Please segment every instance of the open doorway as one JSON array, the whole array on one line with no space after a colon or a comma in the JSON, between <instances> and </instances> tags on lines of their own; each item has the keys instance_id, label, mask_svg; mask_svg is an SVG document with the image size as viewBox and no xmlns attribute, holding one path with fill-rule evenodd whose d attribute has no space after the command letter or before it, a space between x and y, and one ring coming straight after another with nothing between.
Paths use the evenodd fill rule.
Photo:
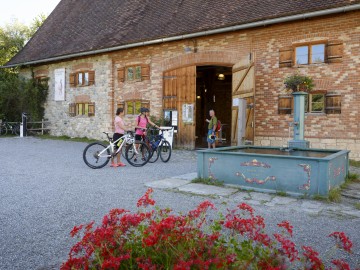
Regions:
<instances>
[{"instance_id":1,"label":"open doorway","mask_svg":"<svg viewBox=\"0 0 360 270\"><path fill-rule=\"evenodd\" d=\"M196 69L196 134L195 148L203 148L207 147L207 143L206 139L208 128L208 124L205 119L209 119L209 110L213 109L215 112L217 117L221 122L223 126L222 131L218 134L217 147L231 145L231 124L232 110L231 112L232 104L232 68L230 67L214 66L198 66Z\"/></svg>"}]
</instances>

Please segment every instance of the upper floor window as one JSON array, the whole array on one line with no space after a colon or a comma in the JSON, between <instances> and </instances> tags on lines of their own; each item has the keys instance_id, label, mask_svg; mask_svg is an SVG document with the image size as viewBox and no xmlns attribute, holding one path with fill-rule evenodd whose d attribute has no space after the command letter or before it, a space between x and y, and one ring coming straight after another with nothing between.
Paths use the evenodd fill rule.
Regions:
<instances>
[{"instance_id":1,"label":"upper floor window","mask_svg":"<svg viewBox=\"0 0 360 270\"><path fill-rule=\"evenodd\" d=\"M137 81L141 80L141 66L131 66L126 68L126 80L129 81Z\"/></svg>"},{"instance_id":2,"label":"upper floor window","mask_svg":"<svg viewBox=\"0 0 360 270\"><path fill-rule=\"evenodd\" d=\"M299 65L303 65L317 63L321 63L325 62L325 44L316 44L312 45L305 45L299 46L295 48L296 60L296 64Z\"/></svg>"},{"instance_id":3,"label":"upper floor window","mask_svg":"<svg viewBox=\"0 0 360 270\"><path fill-rule=\"evenodd\" d=\"M310 43L295 44L287 47L283 47L279 49L279 67L292 67L298 65L307 65L319 63L337 63L342 62L343 56L343 43L337 40L333 40L333 41Z\"/></svg>"},{"instance_id":4,"label":"upper floor window","mask_svg":"<svg viewBox=\"0 0 360 270\"><path fill-rule=\"evenodd\" d=\"M140 64L138 65L132 65L120 68L117 69L118 76L118 80L121 82L128 81L128 82L135 81L139 81L148 80L150 77L150 69L149 65Z\"/></svg>"},{"instance_id":5,"label":"upper floor window","mask_svg":"<svg viewBox=\"0 0 360 270\"><path fill-rule=\"evenodd\" d=\"M70 75L70 85L71 87L82 86L86 86L93 85L95 82L95 71L78 71L80 72L72 73Z\"/></svg>"},{"instance_id":6,"label":"upper floor window","mask_svg":"<svg viewBox=\"0 0 360 270\"><path fill-rule=\"evenodd\" d=\"M47 87L48 85L48 83L49 77L43 76L39 76L41 77L35 77L35 82L39 85L43 85L41 86Z\"/></svg>"}]
</instances>

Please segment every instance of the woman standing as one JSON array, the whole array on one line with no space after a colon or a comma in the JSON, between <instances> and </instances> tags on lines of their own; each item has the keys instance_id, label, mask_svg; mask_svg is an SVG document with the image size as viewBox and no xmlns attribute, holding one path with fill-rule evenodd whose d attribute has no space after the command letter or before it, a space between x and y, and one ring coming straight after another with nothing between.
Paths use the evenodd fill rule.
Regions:
<instances>
[{"instance_id":1,"label":"woman standing","mask_svg":"<svg viewBox=\"0 0 360 270\"><path fill-rule=\"evenodd\" d=\"M135 140L137 141L141 141L147 127L147 124L149 124L157 128L159 128L158 126L149 119L149 115L150 111L148 108L141 108L140 110L140 114L136 119L136 124L135 129L136 131L135 136Z\"/></svg>"},{"instance_id":2,"label":"woman standing","mask_svg":"<svg viewBox=\"0 0 360 270\"><path fill-rule=\"evenodd\" d=\"M125 124L122 118L124 112L123 108L118 108L116 112L116 116L114 121L115 131L114 135L113 136L113 141L115 141L122 137L126 131ZM121 162L121 151L119 151L116 156L117 162L116 164L114 161L114 157L112 157L111 165L109 166L113 167L117 167L121 166L122 167L126 166L125 164ZM116 150L120 147L116 143L114 151L118 151Z\"/></svg>"},{"instance_id":3,"label":"woman standing","mask_svg":"<svg viewBox=\"0 0 360 270\"><path fill-rule=\"evenodd\" d=\"M217 124L217 118L215 115L215 114L214 110L210 110L209 113L210 117L211 117L209 121L208 119L206 120L209 124L208 125L208 137L207 135L208 148L211 148L211 145L214 149L215 147L215 140L216 142L215 132Z\"/></svg>"}]
</instances>

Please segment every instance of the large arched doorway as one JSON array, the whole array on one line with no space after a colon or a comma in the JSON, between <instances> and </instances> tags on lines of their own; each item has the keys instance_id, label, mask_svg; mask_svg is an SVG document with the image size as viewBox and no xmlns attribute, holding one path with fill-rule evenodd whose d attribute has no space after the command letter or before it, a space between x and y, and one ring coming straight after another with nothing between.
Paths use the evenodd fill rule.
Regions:
<instances>
[{"instance_id":1,"label":"large arched doorway","mask_svg":"<svg viewBox=\"0 0 360 270\"><path fill-rule=\"evenodd\" d=\"M205 53L188 54L164 60L162 64L163 76L163 111L166 122L170 125L175 126L174 145L181 148L191 149L207 147L206 135L207 131L207 125L206 121L210 109L214 109L218 118L224 126L222 134L218 134L220 139L217 143L217 147L241 144L246 141L253 142L254 134L255 80L254 63L251 56L240 56L236 53L204 52ZM238 100L246 100L246 113L239 112ZM239 124L246 124L245 133L239 138L240 131ZM225 77L218 77L221 73Z\"/></svg>"},{"instance_id":2,"label":"large arched doorway","mask_svg":"<svg viewBox=\"0 0 360 270\"><path fill-rule=\"evenodd\" d=\"M209 119L209 110L213 109L215 111L217 118L222 122L222 130L217 135L217 146L229 146L231 143L231 131L230 133L231 123L232 89L232 68L230 67L209 65L205 66L197 66L196 71L196 112L195 147L200 148L207 147L207 143L206 139L208 127L207 119Z\"/></svg>"}]
</instances>

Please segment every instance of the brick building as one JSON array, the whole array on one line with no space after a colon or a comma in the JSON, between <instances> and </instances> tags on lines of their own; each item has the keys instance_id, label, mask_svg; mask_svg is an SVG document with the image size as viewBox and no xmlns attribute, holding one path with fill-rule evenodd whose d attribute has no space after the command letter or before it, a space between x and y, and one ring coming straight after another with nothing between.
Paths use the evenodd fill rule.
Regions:
<instances>
[{"instance_id":1,"label":"brick building","mask_svg":"<svg viewBox=\"0 0 360 270\"><path fill-rule=\"evenodd\" d=\"M305 137L313 148L349 149L351 158L360 160L360 1L342 0L289 1L281 0L256 0L206 1L200 6L197 1L114 1L62 0L40 29L22 50L5 67L21 66L21 74L30 77L33 70L36 79L49 78L49 95L46 105L45 117L51 121L51 134L83 137L102 138L102 131L111 131L116 107L125 107L125 121L134 126L139 107L150 107L152 116L173 118L171 123L176 127L175 144L179 147L193 149L204 145L208 110L212 108L223 124L223 145L237 144L237 119L239 112L236 103L239 99L245 99L247 103L244 119L246 125L245 140L256 145L270 146L285 146L292 135L292 97L284 91L284 78L295 73L311 76L315 83L315 89L309 94L306 106Z\"/></svg>"}]
</instances>

